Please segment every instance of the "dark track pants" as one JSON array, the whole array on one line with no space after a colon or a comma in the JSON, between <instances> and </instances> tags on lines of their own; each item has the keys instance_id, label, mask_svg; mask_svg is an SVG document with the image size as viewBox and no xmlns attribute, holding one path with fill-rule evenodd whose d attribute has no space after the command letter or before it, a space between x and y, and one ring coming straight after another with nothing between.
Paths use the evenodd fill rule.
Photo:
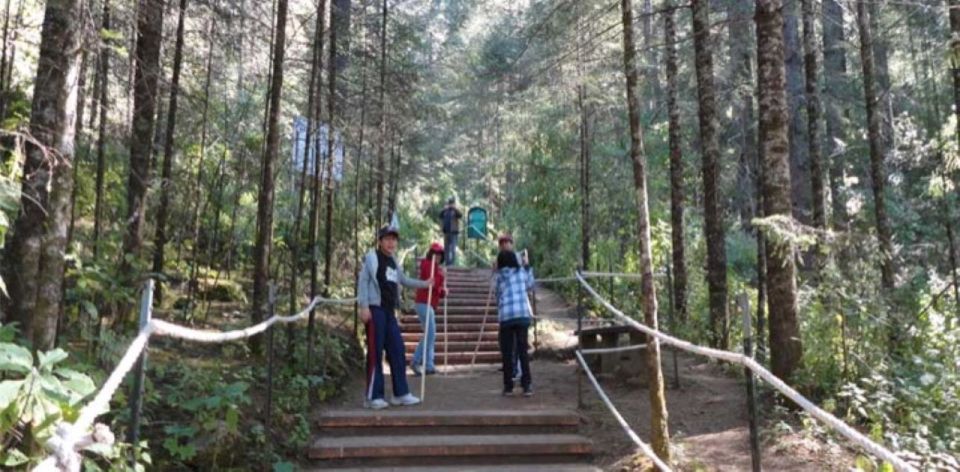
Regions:
<instances>
[{"instance_id":1,"label":"dark track pants","mask_svg":"<svg viewBox=\"0 0 960 472\"><path fill-rule=\"evenodd\" d=\"M529 323L500 323L499 340L503 369L503 381L505 390L512 390L514 386L513 380L516 363L513 359L518 359L521 367L521 385L525 390L531 386L532 378L530 371L528 349L528 335Z\"/></svg>"},{"instance_id":2,"label":"dark track pants","mask_svg":"<svg viewBox=\"0 0 960 472\"><path fill-rule=\"evenodd\" d=\"M410 393L406 378L405 348L398 323L394 313L377 306L371 306L371 320L366 323L367 351L367 385L366 400L384 399L385 393L383 366L383 354L385 350L390 369L393 393L396 398Z\"/></svg>"}]
</instances>

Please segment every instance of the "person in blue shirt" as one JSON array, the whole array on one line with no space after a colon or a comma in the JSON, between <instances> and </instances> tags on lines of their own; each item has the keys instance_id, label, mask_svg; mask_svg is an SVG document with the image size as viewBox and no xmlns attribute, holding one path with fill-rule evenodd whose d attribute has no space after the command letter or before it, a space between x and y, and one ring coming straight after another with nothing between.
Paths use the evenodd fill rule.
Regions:
<instances>
[{"instance_id":1,"label":"person in blue shirt","mask_svg":"<svg viewBox=\"0 0 960 472\"><path fill-rule=\"evenodd\" d=\"M454 266L456 261L456 254L457 242L460 230L460 221L463 216L459 209L456 206L456 201L454 197L450 197L446 205L440 213L439 216L441 223L441 228L444 235L444 245L445 251L444 258L446 266Z\"/></svg>"},{"instance_id":2,"label":"person in blue shirt","mask_svg":"<svg viewBox=\"0 0 960 472\"><path fill-rule=\"evenodd\" d=\"M521 384L523 395L528 397L532 395L532 376L530 371L528 351L528 332L533 316L527 292L534 284L533 272L525 254L520 261L514 251L500 251L497 257L496 292L498 303L499 337L503 371L503 396L513 395L515 364L513 360L516 353L521 369Z\"/></svg>"}]
</instances>

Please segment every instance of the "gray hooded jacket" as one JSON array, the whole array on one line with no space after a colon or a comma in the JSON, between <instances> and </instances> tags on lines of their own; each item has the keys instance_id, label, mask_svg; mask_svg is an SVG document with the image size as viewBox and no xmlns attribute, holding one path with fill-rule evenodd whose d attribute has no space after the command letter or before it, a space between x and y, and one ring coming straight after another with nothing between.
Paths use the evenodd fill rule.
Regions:
<instances>
[{"instance_id":1,"label":"gray hooded jacket","mask_svg":"<svg viewBox=\"0 0 960 472\"><path fill-rule=\"evenodd\" d=\"M378 258L375 249L368 252L365 257L363 266L358 277L358 288L357 303L362 308L381 305L381 295L379 286L376 276L378 269ZM400 264L394 258L399 276L399 284L411 288L429 288L429 282L413 278L408 278L404 273ZM399 307L399 299L394 302Z\"/></svg>"}]
</instances>

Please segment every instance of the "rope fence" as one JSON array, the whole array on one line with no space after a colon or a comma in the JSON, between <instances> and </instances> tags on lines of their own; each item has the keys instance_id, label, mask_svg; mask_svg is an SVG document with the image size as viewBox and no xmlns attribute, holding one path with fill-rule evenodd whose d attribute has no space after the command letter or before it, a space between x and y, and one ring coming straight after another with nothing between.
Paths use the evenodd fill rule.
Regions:
<instances>
[{"instance_id":1,"label":"rope fence","mask_svg":"<svg viewBox=\"0 0 960 472\"><path fill-rule=\"evenodd\" d=\"M581 367L594 387L598 395L611 413L628 436L647 457L652 460L659 470L666 472L671 472L669 466L664 463L645 442L643 442L637 434L629 425L613 404L602 388L599 384L582 355L581 352L588 352L579 350L574 352Z\"/></svg>"},{"instance_id":2,"label":"rope fence","mask_svg":"<svg viewBox=\"0 0 960 472\"><path fill-rule=\"evenodd\" d=\"M865 436L831 414L817 406L751 358L738 353L699 346L653 329L628 316L604 299L579 273L577 277L581 285L600 303L604 306L617 318L653 338L652 342L662 342L688 352L740 365L749 369L781 393L817 419L869 453L893 465L897 470L908 471L915 471L916 469L888 449Z\"/></svg>"},{"instance_id":3,"label":"rope fence","mask_svg":"<svg viewBox=\"0 0 960 472\"><path fill-rule=\"evenodd\" d=\"M307 318L312 310L322 304L347 304L354 303L356 299L329 299L321 297L315 297L306 308L296 314L288 316L275 315L260 323L243 329L223 332L206 331L189 328L157 319L150 319L140 330L127 349L125 353L94 398L82 408L76 421L72 424L64 422L59 424L53 437L48 441L47 447L52 453L34 468L32 472L79 471L82 461L79 450L94 442L113 443L113 435L104 433L106 426L101 424L93 425L95 418L109 410L109 403L125 377L131 370L146 348L150 337L156 335L204 343L221 343L245 339L262 333L278 322L285 324L301 321ZM153 279L147 281L145 292L153 293ZM94 426L93 434L87 431Z\"/></svg>"}]
</instances>

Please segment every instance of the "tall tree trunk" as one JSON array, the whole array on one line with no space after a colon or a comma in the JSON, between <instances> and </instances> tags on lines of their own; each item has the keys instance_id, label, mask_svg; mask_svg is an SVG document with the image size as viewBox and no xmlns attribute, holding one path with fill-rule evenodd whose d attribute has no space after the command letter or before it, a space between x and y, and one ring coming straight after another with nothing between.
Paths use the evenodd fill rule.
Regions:
<instances>
[{"instance_id":1,"label":"tall tree trunk","mask_svg":"<svg viewBox=\"0 0 960 472\"><path fill-rule=\"evenodd\" d=\"M734 119L727 127L729 135L736 137L736 146L739 153L737 167L737 189L752 189L755 184L757 142L756 133L756 123L754 107L754 74L752 49L751 45L754 41L752 28L736 23L732 23L729 29L730 61L732 86L735 90ZM754 214L754 199L750 192L742 191L734 194L733 199L740 221L740 228L745 231L751 231ZM742 0L731 0L728 5L728 17L730 22L739 22L753 14L753 5Z\"/></svg>"},{"instance_id":2,"label":"tall tree trunk","mask_svg":"<svg viewBox=\"0 0 960 472\"><path fill-rule=\"evenodd\" d=\"M359 52L362 59L360 66L361 82L360 103L361 101L358 128L358 136L354 174L354 207L353 224L354 246L353 256L354 268L354 277L350 280L354 280L354 297L358 295L359 288L357 282L361 265L361 253L359 235L361 196L360 192L361 184L361 170L363 166L363 152L367 105L367 69L366 36L367 1L362 1L361 6L361 36ZM358 305L354 304L354 330L356 331L358 326L357 322L359 311Z\"/></svg>"},{"instance_id":3,"label":"tall tree trunk","mask_svg":"<svg viewBox=\"0 0 960 472\"><path fill-rule=\"evenodd\" d=\"M824 198L824 178L821 151L821 135L820 131L821 111L818 76L818 55L815 28L815 6L813 0L802 0L803 38L805 74L805 84L807 112L807 131L812 197L812 213L814 226L822 229L826 227L826 214Z\"/></svg>"},{"instance_id":4,"label":"tall tree trunk","mask_svg":"<svg viewBox=\"0 0 960 472\"><path fill-rule=\"evenodd\" d=\"M188 287L188 304L192 303L199 289L198 281L199 253L201 227L202 205L203 200L202 195L205 159L207 144L209 104L210 93L213 71L213 56L214 38L216 34L216 23L211 21L208 31L208 46L203 104L201 115L201 139L198 152L196 176L194 185L192 225L191 272Z\"/></svg>"},{"instance_id":5,"label":"tall tree trunk","mask_svg":"<svg viewBox=\"0 0 960 472\"><path fill-rule=\"evenodd\" d=\"M24 338L30 341L35 350L48 350L54 346L63 284L64 259L69 218L69 200L73 185L71 169L75 144L76 96L81 53L80 46L81 37L80 0L51 0L46 3L30 119L30 132L34 140L27 141L20 211L14 223L13 237L7 242L7 273L5 279L8 284L12 319L21 323Z\"/></svg>"},{"instance_id":6,"label":"tall tree trunk","mask_svg":"<svg viewBox=\"0 0 960 472\"><path fill-rule=\"evenodd\" d=\"M871 31L876 32L871 35L874 60L875 90L877 111L880 116L881 142L884 156L893 149L895 139L893 123L895 114L894 105L892 97L892 86L889 69L889 44L886 38L889 33L881 22L881 12L889 7L886 0L873 0L867 5Z\"/></svg>"},{"instance_id":7,"label":"tall tree trunk","mask_svg":"<svg viewBox=\"0 0 960 472\"><path fill-rule=\"evenodd\" d=\"M844 130L843 119L846 109L842 92L847 89L847 69L845 51L845 38L843 10L839 0L823 0L823 48L824 88L827 98L825 102L826 138L829 166L829 181L831 201L831 222L834 229L844 228L847 224L846 203L842 186L844 175L846 134Z\"/></svg>"},{"instance_id":8,"label":"tall tree trunk","mask_svg":"<svg viewBox=\"0 0 960 472\"><path fill-rule=\"evenodd\" d=\"M386 56L386 38L388 14L388 9L387 0L383 0L382 5L382 18L380 34L380 54L381 52L379 87L379 118L378 127L379 131L376 173L377 173L376 208L376 213L375 220L377 229L381 226L383 219L384 163L384 155L386 143L386 104L385 100Z\"/></svg>"},{"instance_id":9,"label":"tall tree trunk","mask_svg":"<svg viewBox=\"0 0 960 472\"><path fill-rule=\"evenodd\" d=\"M187 0L180 0L175 44L173 68L170 89L170 94L166 124L166 128L160 190L160 200L155 231L155 241L153 259L153 273L164 273L164 252L167 241L167 221L169 213L170 197L173 183L172 178L172 172L174 157L173 149L175 140L176 122L178 107L179 85L183 57L184 29ZM157 284L155 296L158 304L162 304L163 296L163 282Z\"/></svg>"},{"instance_id":10,"label":"tall tree trunk","mask_svg":"<svg viewBox=\"0 0 960 472\"><path fill-rule=\"evenodd\" d=\"M952 40L951 63L953 81L954 103L954 110L957 124L956 129L956 137L958 146L960 146L960 0L949 0L949 20L953 41Z\"/></svg>"},{"instance_id":11,"label":"tall tree trunk","mask_svg":"<svg viewBox=\"0 0 960 472\"><path fill-rule=\"evenodd\" d=\"M13 71L16 58L16 46L19 36L22 24L22 20L24 8L24 0L19 0L16 14L14 18L12 31L13 31L10 41L9 52L9 57L6 62L6 71L0 70L0 74L4 77L3 82L6 88L0 91L1 92L8 92L13 83Z\"/></svg>"},{"instance_id":12,"label":"tall tree trunk","mask_svg":"<svg viewBox=\"0 0 960 472\"><path fill-rule=\"evenodd\" d=\"M337 77L342 70L338 60L339 56L338 49L338 41L344 41L345 36L340 38L337 34L344 33L342 23L344 17L348 18L349 0L335 0L331 2L330 17L330 37L328 65L328 116L326 186L326 215L324 248L324 296L329 298L332 280L331 265L333 247L332 243L333 211L335 195L335 134L335 128L338 100Z\"/></svg>"},{"instance_id":13,"label":"tall tree trunk","mask_svg":"<svg viewBox=\"0 0 960 472\"><path fill-rule=\"evenodd\" d=\"M687 317L686 300L687 273L685 260L684 221L684 166L682 152L682 141L678 100L678 65L676 45L675 9L671 0L664 14L665 50L667 88L668 127L670 163L671 203L671 228L674 308L675 314L682 324L686 324Z\"/></svg>"},{"instance_id":14,"label":"tall tree trunk","mask_svg":"<svg viewBox=\"0 0 960 472\"><path fill-rule=\"evenodd\" d=\"M92 8L92 1L82 1L80 17L81 43L81 61L77 89L77 106L75 126L75 148L83 148L83 157L90 155L83 134L83 119L85 106L86 86L86 79L88 67L88 48L90 44L90 30L88 2ZM69 222L67 236L67 248L71 245L75 229L76 215L76 203L78 186L74 185L71 192L69 202ZM83 160L80 153L76 151L72 172L72 181L77 182L79 167Z\"/></svg>"},{"instance_id":15,"label":"tall tree trunk","mask_svg":"<svg viewBox=\"0 0 960 472\"><path fill-rule=\"evenodd\" d=\"M789 148L789 114L787 108L782 0L756 0L756 17L758 62L759 120L761 131L760 152L763 158L763 187L764 211L766 217L779 216L790 219L791 215ZM797 316L796 274L793 246L787 241L767 238L769 264L767 268L770 312L770 330L769 339L772 373L790 384L794 381L793 375L802 363L802 347Z\"/></svg>"},{"instance_id":16,"label":"tall tree trunk","mask_svg":"<svg viewBox=\"0 0 960 472\"><path fill-rule=\"evenodd\" d=\"M707 252L707 277L709 293L711 336L711 345L720 348L726 348L728 344L727 291L725 241L725 231L723 223L723 210L720 204L719 186L720 174L720 154L717 139L716 107L709 13L709 4L707 0L692 0L693 27L697 84L699 99L699 117L702 164L704 212Z\"/></svg>"},{"instance_id":17,"label":"tall tree trunk","mask_svg":"<svg viewBox=\"0 0 960 472\"><path fill-rule=\"evenodd\" d=\"M94 226L92 239L93 258L97 261L99 254L99 244L102 228L103 216L104 184L106 168L106 129L109 106L109 67L111 46L108 38L102 38L100 44L99 61L101 81L99 93L99 116L97 146L97 158L95 184ZM110 16L110 0L103 0L103 6L101 22L101 30L106 31L110 30L111 25Z\"/></svg>"},{"instance_id":18,"label":"tall tree trunk","mask_svg":"<svg viewBox=\"0 0 960 472\"><path fill-rule=\"evenodd\" d=\"M319 123L311 118L319 92L320 66L322 62L323 26L324 17L322 8L325 4L325 0L321 0L316 13L316 20L313 39L310 75L308 89L308 101L306 110L304 114L307 119L307 127L304 145L304 154L301 172L296 218L294 224L291 251L290 313L296 312L296 305L300 297L298 282L301 266L300 262L301 232L304 207L305 207L308 181L309 155L309 146L313 139L314 133L318 133ZM292 323L287 331L288 344L287 356L292 358L293 352L293 330Z\"/></svg>"},{"instance_id":19,"label":"tall tree trunk","mask_svg":"<svg viewBox=\"0 0 960 472\"><path fill-rule=\"evenodd\" d=\"M153 132L156 110L162 28L163 0L140 0L137 18L137 36L135 77L133 86L134 90L133 125L130 149L130 165L127 186L126 234L124 235L122 269L130 284L135 277L133 261L139 260L143 238L143 230L146 196L150 181L150 159L153 143Z\"/></svg>"},{"instance_id":20,"label":"tall tree trunk","mask_svg":"<svg viewBox=\"0 0 960 472\"><path fill-rule=\"evenodd\" d=\"M865 0L857 0L857 20L859 28L864 91L868 123L868 137L870 153L870 166L874 204L875 221L881 256L881 280L884 290L888 291L894 288L894 275L892 237L886 212L885 197L886 174L884 170L885 157L881 129L881 112L878 108L878 101L875 80L871 25Z\"/></svg>"},{"instance_id":21,"label":"tall tree trunk","mask_svg":"<svg viewBox=\"0 0 960 472\"><path fill-rule=\"evenodd\" d=\"M804 83L803 47L800 38L798 2L791 1L783 4L785 55L789 107L788 112L790 127L789 143L791 170L791 180L793 212L794 217L805 223L810 223L811 210L810 175L809 158L805 144L806 137L806 127L803 119Z\"/></svg>"},{"instance_id":22,"label":"tall tree trunk","mask_svg":"<svg viewBox=\"0 0 960 472\"><path fill-rule=\"evenodd\" d=\"M589 119L590 114L587 102L587 92L585 80L583 42L584 44L583 27L580 19L577 19L577 73L578 77L577 92L577 105L579 114L580 174L581 218L581 265L585 270L589 270L590 264L590 237L591 233L590 208L590 171L591 149ZM644 33L649 34L649 20L646 20ZM645 41L649 41L649 37L645 37Z\"/></svg>"},{"instance_id":23,"label":"tall tree trunk","mask_svg":"<svg viewBox=\"0 0 960 472\"><path fill-rule=\"evenodd\" d=\"M639 83L637 67L637 56L634 40L632 0L621 0L624 56L624 70L626 78L627 102L631 137L630 154L633 166L634 188L637 210L637 225L643 306L645 324L654 329L658 329L656 288L654 284L647 188L645 170L647 162L645 154L640 120L641 106L639 98ZM647 367L649 375L649 389L651 416L652 446L657 455L668 464L671 460L670 445L659 342L653 337L647 344Z\"/></svg>"},{"instance_id":24,"label":"tall tree trunk","mask_svg":"<svg viewBox=\"0 0 960 472\"><path fill-rule=\"evenodd\" d=\"M653 121L656 111L657 99L660 95L660 84L658 75L657 52L658 48L654 44L654 38L655 34L653 25L654 15L653 5L651 0L643 0L642 7L642 18L641 23L644 48L644 73L642 74L649 99L645 103L645 112L649 115L648 120Z\"/></svg>"},{"instance_id":25,"label":"tall tree trunk","mask_svg":"<svg viewBox=\"0 0 960 472\"><path fill-rule=\"evenodd\" d=\"M7 58L11 43L9 33L9 27L11 11L11 0L6 0L5 2L2 38L3 43L2 48L2 53L0 53L0 120L4 119L6 115L6 100L7 90L9 85L6 80Z\"/></svg>"},{"instance_id":26,"label":"tall tree trunk","mask_svg":"<svg viewBox=\"0 0 960 472\"><path fill-rule=\"evenodd\" d=\"M271 85L269 100L270 109L267 126L266 146L262 161L261 178L258 201L256 240L254 250L254 280L252 322L257 323L263 320L267 311L270 258L272 247L274 191L274 169L279 149L280 132L278 124L280 113L283 78L283 63L285 51L285 33L288 4L287 0L277 0L276 29L273 50ZM259 355L262 350L259 336L250 338L251 349Z\"/></svg>"}]
</instances>

